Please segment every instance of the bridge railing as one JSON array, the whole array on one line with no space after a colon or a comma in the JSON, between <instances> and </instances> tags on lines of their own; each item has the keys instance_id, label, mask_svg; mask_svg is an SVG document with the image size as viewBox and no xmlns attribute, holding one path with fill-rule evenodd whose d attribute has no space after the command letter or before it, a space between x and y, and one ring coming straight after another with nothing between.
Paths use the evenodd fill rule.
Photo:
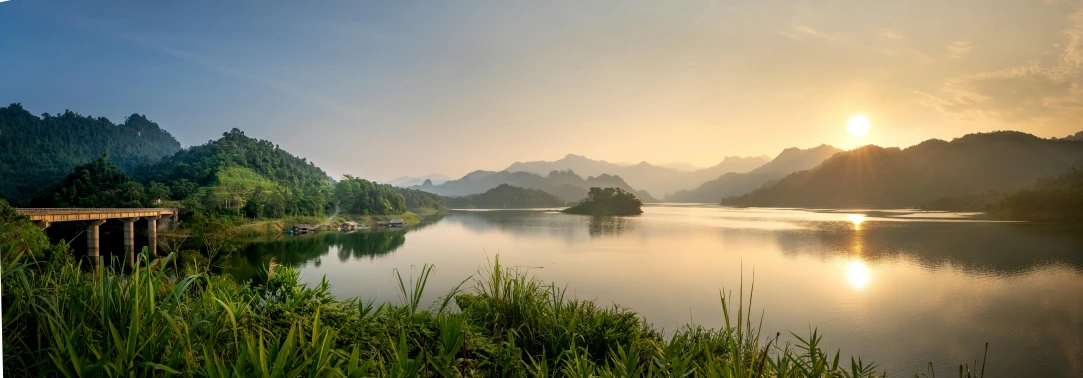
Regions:
<instances>
[{"instance_id":1,"label":"bridge railing","mask_svg":"<svg viewBox=\"0 0 1083 378\"><path fill-rule=\"evenodd\" d=\"M101 213L124 212L160 212L177 213L177 209L169 208L15 208L18 213L29 214L50 213L54 214L63 213Z\"/></svg>"}]
</instances>

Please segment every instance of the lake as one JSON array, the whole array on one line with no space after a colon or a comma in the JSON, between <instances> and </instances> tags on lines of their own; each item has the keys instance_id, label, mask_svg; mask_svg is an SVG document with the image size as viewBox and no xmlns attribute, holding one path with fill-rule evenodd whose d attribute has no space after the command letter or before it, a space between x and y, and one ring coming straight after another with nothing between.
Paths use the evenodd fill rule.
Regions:
<instances>
[{"instance_id":1,"label":"lake","mask_svg":"<svg viewBox=\"0 0 1083 378\"><path fill-rule=\"evenodd\" d=\"M406 231L379 231L315 234L249 243L233 256L233 275L248 279L271 259L298 267L303 281L314 285L326 276L337 296L398 302L392 270L436 264L426 292L428 304L499 255L501 264L520 267L543 279L565 287L577 297L634 309L657 327L669 330L691 323L717 328L723 324L719 293L723 289L737 295L743 282L746 295L754 282L753 313L764 311L764 335L781 332L786 341L790 330L804 337L814 327L824 334L825 349L877 362L893 376L912 376L932 362L941 376L954 375L958 364L982 358L985 342L989 343L987 370L995 377L1083 377L1083 230L1071 227L978 220L972 214L915 212L910 210L876 211L825 211L782 209L735 209L709 205L647 205L639 217L597 217L568 215L549 210L454 211Z\"/></svg>"}]
</instances>

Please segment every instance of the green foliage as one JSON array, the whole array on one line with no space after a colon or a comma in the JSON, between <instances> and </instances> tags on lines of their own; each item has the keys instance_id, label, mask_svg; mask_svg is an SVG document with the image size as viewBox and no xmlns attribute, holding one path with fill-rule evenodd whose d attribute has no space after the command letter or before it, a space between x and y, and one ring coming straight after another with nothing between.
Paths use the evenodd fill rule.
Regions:
<instances>
[{"instance_id":1,"label":"green foliage","mask_svg":"<svg viewBox=\"0 0 1083 378\"><path fill-rule=\"evenodd\" d=\"M220 260L227 260L228 256L234 249L233 240L236 235L233 224L228 219L221 217L206 216L202 214L197 214L189 223L194 235L201 243L206 254L207 262L204 272L209 271L212 266L220 263Z\"/></svg>"},{"instance_id":2,"label":"green foliage","mask_svg":"<svg viewBox=\"0 0 1083 378\"><path fill-rule=\"evenodd\" d=\"M102 156L88 163L77 167L65 178L42 192L31 201L31 205L37 207L73 207L94 208L98 207L117 208L128 208L151 207L158 198L155 193L164 191L163 185L153 182L149 189L134 181L121 170L107 161L106 157Z\"/></svg>"},{"instance_id":3,"label":"green foliage","mask_svg":"<svg viewBox=\"0 0 1083 378\"><path fill-rule=\"evenodd\" d=\"M529 189L506 184L502 184L481 194L475 194L459 197L449 197L444 199L451 208L474 208L497 209L532 208L539 208L563 206L566 202L555 196L538 189Z\"/></svg>"},{"instance_id":4,"label":"green foliage","mask_svg":"<svg viewBox=\"0 0 1083 378\"><path fill-rule=\"evenodd\" d=\"M29 218L19 213L4 200L0 198L0 250L12 254L3 256L5 271L8 266L6 263L18 261L25 257L42 257L45 251L50 248L49 242L45 234L41 232L39 227L29 220Z\"/></svg>"},{"instance_id":5,"label":"green foliage","mask_svg":"<svg viewBox=\"0 0 1083 378\"><path fill-rule=\"evenodd\" d=\"M420 209L425 208L440 211L446 210L446 205L444 200L438 195L416 189L400 188L395 187L395 190L404 197L406 207L409 209Z\"/></svg>"},{"instance_id":6,"label":"green foliage","mask_svg":"<svg viewBox=\"0 0 1083 378\"><path fill-rule=\"evenodd\" d=\"M625 191L619 188L595 188L590 189L588 197L579 204L564 210L565 213L575 214L596 215L637 215L642 213L642 202L633 194Z\"/></svg>"},{"instance_id":7,"label":"green foliage","mask_svg":"<svg viewBox=\"0 0 1083 378\"><path fill-rule=\"evenodd\" d=\"M365 215L379 215L402 214L407 211L406 198L395 189L392 185L380 184L352 176L346 175L344 179L335 184L333 198L339 204L341 211L352 214Z\"/></svg>"},{"instance_id":8,"label":"green foliage","mask_svg":"<svg viewBox=\"0 0 1083 378\"><path fill-rule=\"evenodd\" d=\"M459 284L426 310L421 302L433 267L427 265L407 278L397 273L401 303L377 305L359 298L342 301L333 297L326 281L311 287L300 284L298 271L271 261L256 284L238 284L224 275L184 273L172 263L173 256L151 262L145 252L133 272L125 275L106 266L93 273L84 273L68 254L56 254L52 260L9 262L9 243L0 243L5 248L3 334L5 373L14 376L182 376L349 377L372 376L421 377L519 377L544 376L657 377L692 376L761 377L876 377L876 366L851 357L849 364L841 363L840 353L830 354L821 347L823 337L813 329L807 337L793 335L795 342L780 345L778 336L763 338L753 324L751 302L746 305L742 288L733 322L731 296L720 296L727 327L715 331L687 325L666 338L631 311L615 307L601 307L590 301L566 299L565 290L500 264L499 257L473 280L473 287L462 293ZM978 377L969 365L960 366L960 377Z\"/></svg>"},{"instance_id":9,"label":"green foliage","mask_svg":"<svg viewBox=\"0 0 1083 378\"><path fill-rule=\"evenodd\" d=\"M250 138L238 129L232 129L217 140L182 150L155 164L139 168L136 176L145 181L168 183L173 199L185 201L185 208L204 213L258 218L322 214L327 204L331 185L326 173L307 160L296 157L268 141Z\"/></svg>"},{"instance_id":10,"label":"green foliage","mask_svg":"<svg viewBox=\"0 0 1083 378\"><path fill-rule=\"evenodd\" d=\"M142 115L132 114L121 124L114 124L107 119L84 116L69 111L55 115L44 114L40 117L32 115L19 104L12 104L7 107L0 108L0 178L0 198L6 199L15 204L22 205L34 195L68 174L74 167L105 155L110 163L130 172L138 166L151 163L180 149L180 144L168 133Z\"/></svg>"}]
</instances>

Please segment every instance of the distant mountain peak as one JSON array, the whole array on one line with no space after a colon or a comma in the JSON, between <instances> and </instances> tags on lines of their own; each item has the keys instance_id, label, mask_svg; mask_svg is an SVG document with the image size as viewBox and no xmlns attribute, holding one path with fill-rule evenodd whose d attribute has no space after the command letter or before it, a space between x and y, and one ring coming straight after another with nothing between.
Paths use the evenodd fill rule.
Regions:
<instances>
[{"instance_id":1,"label":"distant mountain peak","mask_svg":"<svg viewBox=\"0 0 1083 378\"><path fill-rule=\"evenodd\" d=\"M1083 131L1081 131L1077 133L1076 134L1067 136L1060 139L1067 140L1083 141Z\"/></svg>"}]
</instances>

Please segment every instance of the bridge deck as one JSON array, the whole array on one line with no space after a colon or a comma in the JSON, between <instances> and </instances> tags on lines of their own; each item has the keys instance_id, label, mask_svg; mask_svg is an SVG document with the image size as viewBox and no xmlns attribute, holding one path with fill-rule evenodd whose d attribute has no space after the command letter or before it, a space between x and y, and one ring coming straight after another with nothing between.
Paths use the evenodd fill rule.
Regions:
<instances>
[{"instance_id":1,"label":"bridge deck","mask_svg":"<svg viewBox=\"0 0 1083 378\"><path fill-rule=\"evenodd\" d=\"M167 208L17 208L16 212L29 216L33 221L48 222L84 221L97 220L167 216L173 216L177 213L177 209Z\"/></svg>"}]
</instances>

